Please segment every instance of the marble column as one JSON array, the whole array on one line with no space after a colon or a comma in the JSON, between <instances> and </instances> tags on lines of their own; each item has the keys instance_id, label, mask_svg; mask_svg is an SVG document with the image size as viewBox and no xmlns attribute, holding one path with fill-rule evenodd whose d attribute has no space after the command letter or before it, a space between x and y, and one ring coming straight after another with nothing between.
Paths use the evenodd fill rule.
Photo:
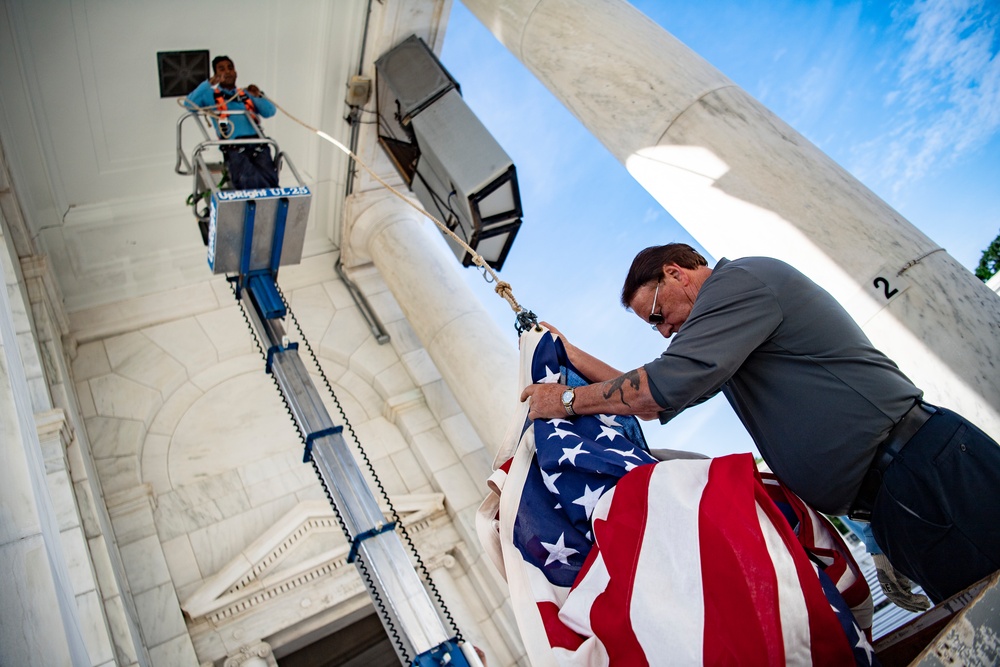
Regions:
<instances>
[{"instance_id":1,"label":"marble column","mask_svg":"<svg viewBox=\"0 0 1000 667\"><path fill-rule=\"evenodd\" d=\"M959 263L822 152L672 36L623 0L462 0L465 5L554 93L635 177L714 257L769 255L788 261L829 290L858 320L874 343L892 357L930 399L962 412L997 438L1000 433L1000 299ZM650 243L670 240L650 237Z\"/></svg>"},{"instance_id":2,"label":"marble column","mask_svg":"<svg viewBox=\"0 0 1000 667\"><path fill-rule=\"evenodd\" d=\"M475 295L459 275L459 264L438 237L439 231L419 213L392 195L374 192L351 197L350 252L355 264L369 260L374 263L427 352L490 453L495 454L504 436L517 396L517 351L503 336Z\"/></svg>"}]
</instances>

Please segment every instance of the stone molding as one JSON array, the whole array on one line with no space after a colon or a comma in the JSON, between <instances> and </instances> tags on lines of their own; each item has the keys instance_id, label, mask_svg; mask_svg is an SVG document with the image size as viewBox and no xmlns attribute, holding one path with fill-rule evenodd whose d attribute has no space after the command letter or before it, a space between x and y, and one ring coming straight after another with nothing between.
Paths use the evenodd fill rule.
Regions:
<instances>
[{"instance_id":1,"label":"stone molding","mask_svg":"<svg viewBox=\"0 0 1000 667\"><path fill-rule=\"evenodd\" d=\"M155 509L155 496L152 486L147 483L119 492L104 497L105 504L111 517L116 518L144 508Z\"/></svg>"},{"instance_id":2,"label":"stone molding","mask_svg":"<svg viewBox=\"0 0 1000 667\"><path fill-rule=\"evenodd\" d=\"M341 545L308 559L286 572L272 574L279 564L314 532L341 531L332 509L327 501L302 501L219 571L210 577L180 605L186 615L193 620L204 618L214 624L222 623L282 595L288 594L322 577L328 577L355 571L347 560L349 552L348 545ZM404 495L390 499L414 541L423 533L436 529L435 519L448 520L444 508L444 495L439 493Z\"/></svg>"},{"instance_id":3,"label":"stone molding","mask_svg":"<svg viewBox=\"0 0 1000 667\"><path fill-rule=\"evenodd\" d=\"M69 334L65 336L67 348L116 336L184 318L211 312L237 304L224 277L213 276L206 271L205 278L195 283L176 287L74 311L68 314ZM335 252L324 252L303 259L300 264L281 267L279 283L286 295L301 287L338 279L333 267L335 260Z\"/></svg>"},{"instance_id":4,"label":"stone molding","mask_svg":"<svg viewBox=\"0 0 1000 667\"><path fill-rule=\"evenodd\" d=\"M457 563L457 559L452 555L450 551L447 551L425 560L425 564L429 572L433 573L437 570L442 569L450 570L454 568Z\"/></svg>"},{"instance_id":5,"label":"stone molding","mask_svg":"<svg viewBox=\"0 0 1000 667\"><path fill-rule=\"evenodd\" d=\"M67 418L65 412L60 408L50 410L34 414L38 435L40 440L48 440L58 436L61 444L64 450L72 442L74 435L74 430L72 424Z\"/></svg>"},{"instance_id":6,"label":"stone molding","mask_svg":"<svg viewBox=\"0 0 1000 667\"><path fill-rule=\"evenodd\" d=\"M426 401L421 389L415 389L386 399L383 405L383 416L390 422L394 424L398 424L398 419L400 414L409 410L426 406Z\"/></svg>"},{"instance_id":7,"label":"stone molding","mask_svg":"<svg viewBox=\"0 0 1000 667\"><path fill-rule=\"evenodd\" d=\"M223 667L263 667L264 664L270 667L277 667L277 663L272 651L271 647L267 642L259 641L258 642L241 647L238 654L232 655L225 660Z\"/></svg>"},{"instance_id":8,"label":"stone molding","mask_svg":"<svg viewBox=\"0 0 1000 667\"><path fill-rule=\"evenodd\" d=\"M66 335L69 330L69 320L63 305L63 296L53 273L47 255L33 255L21 258L22 273L31 293L30 297L32 301L43 299L55 319L60 335ZM35 294L32 283L37 279L40 284L40 291Z\"/></svg>"}]
</instances>

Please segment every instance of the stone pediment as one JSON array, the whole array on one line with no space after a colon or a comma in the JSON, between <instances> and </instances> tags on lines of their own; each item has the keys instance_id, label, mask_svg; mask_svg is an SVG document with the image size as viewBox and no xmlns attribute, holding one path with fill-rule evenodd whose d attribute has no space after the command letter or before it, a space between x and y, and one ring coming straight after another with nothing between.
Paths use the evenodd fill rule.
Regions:
<instances>
[{"instance_id":1,"label":"stone pediment","mask_svg":"<svg viewBox=\"0 0 1000 667\"><path fill-rule=\"evenodd\" d=\"M348 563L349 547L330 505L325 501L302 501L216 573L208 578L180 606L191 620L205 618L216 623L314 582L317 578L336 576L339 570L354 573L354 566ZM430 519L444 514L443 493L399 495L391 499L398 515L412 537L427 529Z\"/></svg>"}]
</instances>

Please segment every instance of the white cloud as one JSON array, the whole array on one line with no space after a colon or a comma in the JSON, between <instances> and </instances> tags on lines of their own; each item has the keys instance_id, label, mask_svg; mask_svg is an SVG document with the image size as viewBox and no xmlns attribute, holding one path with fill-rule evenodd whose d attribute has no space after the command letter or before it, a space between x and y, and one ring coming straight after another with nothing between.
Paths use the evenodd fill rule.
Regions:
<instances>
[{"instance_id":1,"label":"white cloud","mask_svg":"<svg viewBox=\"0 0 1000 667\"><path fill-rule=\"evenodd\" d=\"M904 38L909 47L899 55L894 89L884 97L885 105L898 107L893 116L893 126L887 137L858 146L855 172L863 181L882 182L895 194L929 174L936 168L949 166L966 154L988 143L1000 129L1000 63L995 45L999 40L1000 14L991 0L920 0L896 16L896 20L908 26Z\"/></svg>"}]
</instances>

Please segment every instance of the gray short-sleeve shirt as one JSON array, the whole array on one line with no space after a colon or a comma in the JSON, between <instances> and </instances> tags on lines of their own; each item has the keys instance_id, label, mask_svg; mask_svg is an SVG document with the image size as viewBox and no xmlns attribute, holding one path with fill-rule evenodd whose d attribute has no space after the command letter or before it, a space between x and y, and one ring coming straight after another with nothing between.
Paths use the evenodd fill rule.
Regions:
<instances>
[{"instance_id":1,"label":"gray short-sleeve shirt","mask_svg":"<svg viewBox=\"0 0 1000 667\"><path fill-rule=\"evenodd\" d=\"M878 443L922 394L891 360L873 346L857 324L832 296L790 265L772 258L751 257L730 261L722 259L701 287L689 317L662 356L646 365L653 397L662 408L659 419L665 423L679 412L722 391L750 433L766 463L788 487L816 509L831 514L845 514L856 495Z\"/></svg>"}]
</instances>

